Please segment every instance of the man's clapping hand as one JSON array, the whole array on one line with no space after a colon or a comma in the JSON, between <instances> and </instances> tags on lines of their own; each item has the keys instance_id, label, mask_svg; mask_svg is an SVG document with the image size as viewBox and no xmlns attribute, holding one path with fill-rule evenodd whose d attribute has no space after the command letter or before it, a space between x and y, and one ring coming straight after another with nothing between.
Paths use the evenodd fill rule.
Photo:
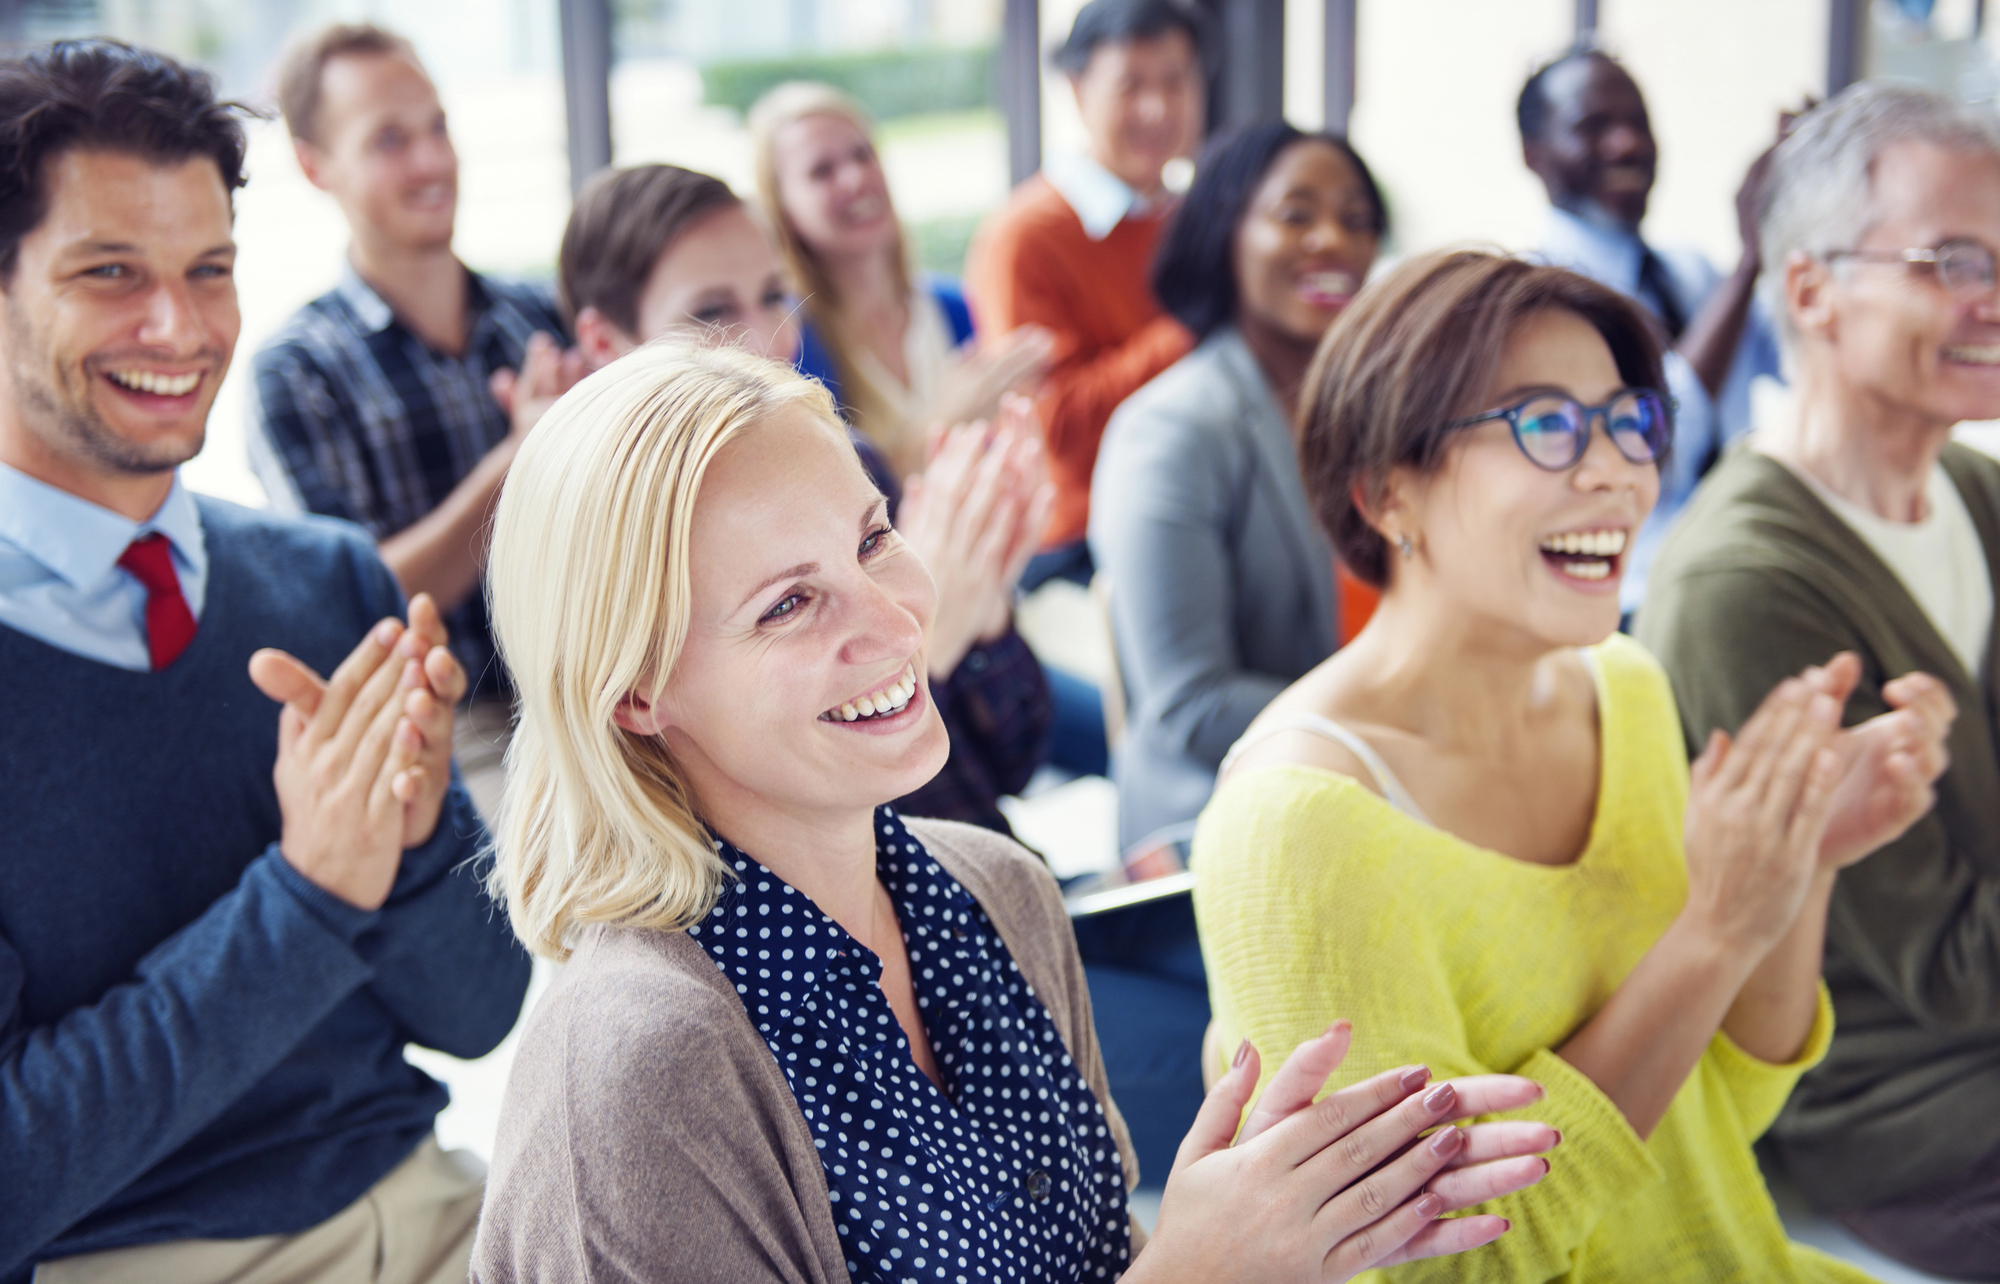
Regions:
<instances>
[{"instance_id":1,"label":"man's clapping hand","mask_svg":"<svg viewBox=\"0 0 2000 1284\"><path fill-rule=\"evenodd\" d=\"M1839 762L1832 814L1820 846L1821 864L1831 868L1846 868L1900 836L1934 805L1934 784L1950 764L1947 741L1958 710L1946 686L1934 676L1914 671L1883 684L1882 695L1891 710L1840 732L1833 745ZM1862 664L1855 654L1843 651L1822 667L1810 668L1804 676L1810 686L1844 703L1862 677Z\"/></svg>"},{"instance_id":2,"label":"man's clapping hand","mask_svg":"<svg viewBox=\"0 0 2000 1284\"><path fill-rule=\"evenodd\" d=\"M450 780L453 710L468 686L463 669L445 647L446 632L432 599L421 593L411 603L409 628L391 618L377 624L327 681L295 657L274 649L259 650L250 660L250 675L261 691L281 703L279 756L273 770L283 822L279 848L294 868L319 887L362 909L379 908L393 884L402 850L426 843L434 831Z\"/></svg>"}]
</instances>

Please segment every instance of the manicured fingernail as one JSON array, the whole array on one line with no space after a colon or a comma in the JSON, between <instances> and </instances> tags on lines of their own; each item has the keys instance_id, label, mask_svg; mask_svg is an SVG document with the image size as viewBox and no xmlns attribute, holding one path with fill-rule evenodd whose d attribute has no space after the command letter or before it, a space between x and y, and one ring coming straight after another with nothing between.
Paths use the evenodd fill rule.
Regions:
<instances>
[{"instance_id":1,"label":"manicured fingernail","mask_svg":"<svg viewBox=\"0 0 2000 1284\"><path fill-rule=\"evenodd\" d=\"M1551 1170L1551 1165L1549 1160L1544 1157L1542 1161L1544 1165L1544 1176Z\"/></svg>"},{"instance_id":2,"label":"manicured fingernail","mask_svg":"<svg viewBox=\"0 0 2000 1284\"><path fill-rule=\"evenodd\" d=\"M1448 1109L1455 1103L1456 1095L1455 1090L1450 1083L1438 1085L1425 1095L1423 1099L1424 1106L1433 1113L1440 1113Z\"/></svg>"},{"instance_id":3,"label":"manicured fingernail","mask_svg":"<svg viewBox=\"0 0 2000 1284\"><path fill-rule=\"evenodd\" d=\"M1510 1230L1511 1230L1511 1219L1503 1219L1503 1227L1502 1232L1503 1234Z\"/></svg>"},{"instance_id":4,"label":"manicured fingernail","mask_svg":"<svg viewBox=\"0 0 2000 1284\"><path fill-rule=\"evenodd\" d=\"M1406 1071L1399 1079L1399 1086L1407 1093L1414 1092L1423 1087L1429 1078L1428 1067L1419 1066Z\"/></svg>"},{"instance_id":5,"label":"manicured fingernail","mask_svg":"<svg viewBox=\"0 0 2000 1284\"><path fill-rule=\"evenodd\" d=\"M1445 1127L1433 1135L1430 1142L1430 1148L1433 1154L1442 1157L1447 1157L1456 1152L1462 1144L1463 1135L1456 1127Z\"/></svg>"},{"instance_id":6,"label":"manicured fingernail","mask_svg":"<svg viewBox=\"0 0 2000 1284\"><path fill-rule=\"evenodd\" d=\"M1246 1038L1240 1045L1236 1052L1232 1061L1232 1068L1241 1067L1245 1062L1251 1050L1251 1042Z\"/></svg>"},{"instance_id":7,"label":"manicured fingernail","mask_svg":"<svg viewBox=\"0 0 2000 1284\"><path fill-rule=\"evenodd\" d=\"M1555 1144L1560 1145L1562 1141L1563 1135L1560 1130L1556 1130L1552 1129L1555 1137Z\"/></svg>"},{"instance_id":8,"label":"manicured fingernail","mask_svg":"<svg viewBox=\"0 0 2000 1284\"><path fill-rule=\"evenodd\" d=\"M385 648L393 645L397 638L399 630L397 624L393 621L385 620L376 627L374 634L375 641Z\"/></svg>"},{"instance_id":9,"label":"manicured fingernail","mask_svg":"<svg viewBox=\"0 0 2000 1284\"><path fill-rule=\"evenodd\" d=\"M1426 1193L1416 1201L1414 1208L1418 1215L1426 1219L1433 1219L1439 1216L1444 1210L1444 1201L1442 1197L1434 1193Z\"/></svg>"}]
</instances>

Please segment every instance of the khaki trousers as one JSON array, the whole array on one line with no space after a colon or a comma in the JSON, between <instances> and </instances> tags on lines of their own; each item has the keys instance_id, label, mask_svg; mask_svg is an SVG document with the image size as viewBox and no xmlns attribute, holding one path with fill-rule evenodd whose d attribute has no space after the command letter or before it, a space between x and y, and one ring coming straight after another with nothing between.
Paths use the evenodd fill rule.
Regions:
<instances>
[{"instance_id":1,"label":"khaki trousers","mask_svg":"<svg viewBox=\"0 0 2000 1284\"><path fill-rule=\"evenodd\" d=\"M454 756L463 782L482 818L491 826L495 819L504 784L504 755L512 736L512 711L510 699L480 695L458 706L454 723Z\"/></svg>"},{"instance_id":2,"label":"khaki trousers","mask_svg":"<svg viewBox=\"0 0 2000 1284\"><path fill-rule=\"evenodd\" d=\"M465 1152L444 1152L433 1136L346 1209L302 1233L235 1240L186 1240L85 1254L42 1263L36 1268L32 1284L465 1284L483 1189L483 1164Z\"/></svg>"}]
</instances>

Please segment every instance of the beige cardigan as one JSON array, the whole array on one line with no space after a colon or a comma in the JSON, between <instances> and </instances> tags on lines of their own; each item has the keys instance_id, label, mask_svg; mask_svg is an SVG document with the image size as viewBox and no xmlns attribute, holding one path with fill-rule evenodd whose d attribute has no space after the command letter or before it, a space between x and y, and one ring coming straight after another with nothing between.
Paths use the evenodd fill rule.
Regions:
<instances>
[{"instance_id":1,"label":"beige cardigan","mask_svg":"<svg viewBox=\"0 0 2000 1284\"><path fill-rule=\"evenodd\" d=\"M472 1279L483 1284L566 1284L729 1280L829 1284L848 1280L818 1150L782 1072L720 970L687 934L602 926L589 931L527 1023L509 1080L472 1263ZM907 828L980 903L1106 1111L1130 1189L1139 1177L1128 1133L1109 1094L1082 967L1055 881L1037 858L1003 836L963 823L910 819ZM1135 1223L1133 1252L1144 1243Z\"/></svg>"}]
</instances>

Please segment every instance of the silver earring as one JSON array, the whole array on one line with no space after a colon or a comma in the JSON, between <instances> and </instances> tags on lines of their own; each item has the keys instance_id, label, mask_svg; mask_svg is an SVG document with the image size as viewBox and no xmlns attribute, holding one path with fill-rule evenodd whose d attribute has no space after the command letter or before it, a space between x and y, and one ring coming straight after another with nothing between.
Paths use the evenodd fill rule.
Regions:
<instances>
[{"instance_id":1,"label":"silver earring","mask_svg":"<svg viewBox=\"0 0 2000 1284\"><path fill-rule=\"evenodd\" d=\"M1413 557L1415 549L1411 537L1406 533L1398 536L1398 546L1401 556L1406 559Z\"/></svg>"}]
</instances>

